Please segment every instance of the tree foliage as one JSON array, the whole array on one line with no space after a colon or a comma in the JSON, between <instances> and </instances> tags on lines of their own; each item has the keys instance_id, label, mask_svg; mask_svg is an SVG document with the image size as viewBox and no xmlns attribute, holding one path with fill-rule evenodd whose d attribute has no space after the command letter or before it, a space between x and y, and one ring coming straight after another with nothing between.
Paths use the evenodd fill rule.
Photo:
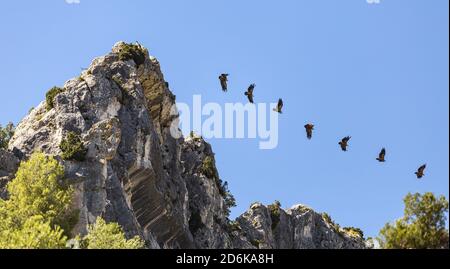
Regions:
<instances>
[{"instance_id":1,"label":"tree foliage","mask_svg":"<svg viewBox=\"0 0 450 269\"><path fill-rule=\"evenodd\" d=\"M54 100L57 95L65 91L64 90L64 89L57 87L52 87L46 94L46 107L47 111L49 111L54 108Z\"/></svg>"},{"instance_id":2,"label":"tree foliage","mask_svg":"<svg viewBox=\"0 0 450 269\"><path fill-rule=\"evenodd\" d=\"M378 239L382 248L393 249L449 249L449 231L445 228L446 218L445 214L449 209L449 204L444 196L436 197L431 193L417 194L408 194L404 199L405 206L404 217L394 222L393 224L389 223L380 231L380 235Z\"/></svg>"},{"instance_id":3,"label":"tree foliage","mask_svg":"<svg viewBox=\"0 0 450 269\"><path fill-rule=\"evenodd\" d=\"M73 132L69 132L66 137L66 138L61 141L60 148L62 152L62 153L61 157L65 160L67 160L84 161L87 153L87 150L84 145L81 139L80 135L77 134Z\"/></svg>"},{"instance_id":4,"label":"tree foliage","mask_svg":"<svg viewBox=\"0 0 450 269\"><path fill-rule=\"evenodd\" d=\"M3 128L0 124L0 149L6 149L10 140L14 134L14 128L15 130L13 123L9 123L4 127Z\"/></svg>"},{"instance_id":5,"label":"tree foliage","mask_svg":"<svg viewBox=\"0 0 450 269\"><path fill-rule=\"evenodd\" d=\"M63 182L64 170L62 166L54 159L46 156L42 153L34 153L27 162L22 162L18 170L15 178L6 186L10 197L9 200L4 201L0 199L0 236L1 248L61 248L67 239L63 234L64 230L60 227L66 227L68 232L72 228L67 222L69 213L71 212L69 207L71 200L73 190Z\"/></svg>"},{"instance_id":6,"label":"tree foliage","mask_svg":"<svg viewBox=\"0 0 450 269\"><path fill-rule=\"evenodd\" d=\"M281 208L281 204L279 201L275 201L274 203L268 206L268 210L269 210L272 222L271 228L273 229L271 230L275 230L279 223L281 214L280 215Z\"/></svg>"},{"instance_id":7,"label":"tree foliage","mask_svg":"<svg viewBox=\"0 0 450 269\"><path fill-rule=\"evenodd\" d=\"M228 217L230 214L230 209L236 206L236 201L234 197L229 189L228 182L225 182L220 179L216 166L214 158L211 156L206 156L202 163L199 170L204 175L208 178L214 180L221 196L223 197L225 205L225 213ZM194 136L193 132L190 133Z\"/></svg>"},{"instance_id":8,"label":"tree foliage","mask_svg":"<svg viewBox=\"0 0 450 269\"><path fill-rule=\"evenodd\" d=\"M121 227L116 223L111 223L107 224L102 218L97 218L96 223L89 226L88 229L88 235L84 237L81 245L85 246L88 249L140 249L144 247L144 242L137 236L129 240L127 240Z\"/></svg>"},{"instance_id":9,"label":"tree foliage","mask_svg":"<svg viewBox=\"0 0 450 269\"><path fill-rule=\"evenodd\" d=\"M11 249L60 249L65 248L67 237L63 235L63 231L59 226L53 227L49 222L45 222L43 216L35 215L24 221L20 228L14 229L9 228L0 230L0 249L10 248Z\"/></svg>"},{"instance_id":10,"label":"tree foliage","mask_svg":"<svg viewBox=\"0 0 450 269\"><path fill-rule=\"evenodd\" d=\"M55 249L66 248L71 230L77 222L78 210L72 210L70 206L74 190L64 181L64 168L54 158L46 156L42 153L34 153L29 160L21 163L15 178L6 186L10 197L8 201L0 199L0 249L10 248L15 249ZM81 240L79 235L74 240L83 241L80 245L86 248L111 249L141 248L145 245L140 238L136 237L130 240L126 240L124 233L117 223L106 224L100 217L95 224L88 227L89 234Z\"/></svg>"}]
</instances>

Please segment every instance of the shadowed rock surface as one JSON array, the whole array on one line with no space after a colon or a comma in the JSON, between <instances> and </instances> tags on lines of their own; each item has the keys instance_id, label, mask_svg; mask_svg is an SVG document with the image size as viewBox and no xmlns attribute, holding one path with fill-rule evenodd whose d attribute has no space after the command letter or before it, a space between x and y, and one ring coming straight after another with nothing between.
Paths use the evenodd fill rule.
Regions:
<instances>
[{"instance_id":1,"label":"shadowed rock surface","mask_svg":"<svg viewBox=\"0 0 450 269\"><path fill-rule=\"evenodd\" d=\"M108 222L119 222L128 237L138 235L145 239L149 248L365 248L364 240L336 230L317 213L303 206L297 206L285 211L280 208L275 219L270 210L261 204L255 204L234 222L230 223L225 198L216 178L204 173L202 166L207 157L215 159L210 145L200 137L176 138L170 133L178 131L178 114L174 106L176 98L170 91L161 71L158 61L149 55L146 49L137 45L138 55L129 59L124 59L121 53L130 46L119 41L108 55L95 59L87 70L79 77L66 82L61 93L54 98L53 109L47 111L46 102L42 103L20 122L9 144L9 151L0 151L0 196L7 197L4 187L16 171L19 161L18 156L23 160L37 150L56 157L65 167L67 177L75 187L76 192L73 206L80 210L79 221L71 234L85 234L87 225L94 222L97 216L101 216ZM62 160L60 144L70 131L79 134L87 150L86 159L82 161ZM214 166L214 174L219 174Z\"/></svg>"},{"instance_id":2,"label":"shadowed rock surface","mask_svg":"<svg viewBox=\"0 0 450 269\"><path fill-rule=\"evenodd\" d=\"M14 175L18 168L19 163L19 159L11 152L0 149L0 198L3 199L7 199L7 193L5 189L7 184L14 176Z\"/></svg>"}]
</instances>

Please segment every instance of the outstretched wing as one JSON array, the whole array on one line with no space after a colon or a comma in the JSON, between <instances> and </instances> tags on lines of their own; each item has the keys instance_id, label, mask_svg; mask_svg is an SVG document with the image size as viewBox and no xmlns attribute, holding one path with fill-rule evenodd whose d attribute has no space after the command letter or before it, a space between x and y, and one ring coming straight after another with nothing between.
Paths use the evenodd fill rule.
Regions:
<instances>
[{"instance_id":1,"label":"outstretched wing","mask_svg":"<svg viewBox=\"0 0 450 269\"><path fill-rule=\"evenodd\" d=\"M421 166L418 170L419 173L422 174L423 174L426 168L426 164L425 164Z\"/></svg>"},{"instance_id":2,"label":"outstretched wing","mask_svg":"<svg viewBox=\"0 0 450 269\"><path fill-rule=\"evenodd\" d=\"M252 95L255 87L256 85L255 84L251 84L248 88L248 95Z\"/></svg>"},{"instance_id":3,"label":"outstretched wing","mask_svg":"<svg viewBox=\"0 0 450 269\"><path fill-rule=\"evenodd\" d=\"M352 137L348 136L342 139L343 144L344 143L347 144L348 142L351 138Z\"/></svg>"},{"instance_id":4,"label":"outstretched wing","mask_svg":"<svg viewBox=\"0 0 450 269\"><path fill-rule=\"evenodd\" d=\"M249 102L253 104L254 103L253 96L252 94L246 94L248 98Z\"/></svg>"}]
</instances>

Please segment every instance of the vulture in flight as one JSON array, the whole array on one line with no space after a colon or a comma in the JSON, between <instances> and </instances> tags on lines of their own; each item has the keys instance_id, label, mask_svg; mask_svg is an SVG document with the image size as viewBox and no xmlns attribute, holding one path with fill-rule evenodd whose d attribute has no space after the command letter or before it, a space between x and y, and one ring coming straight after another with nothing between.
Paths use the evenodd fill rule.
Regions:
<instances>
[{"instance_id":1,"label":"vulture in flight","mask_svg":"<svg viewBox=\"0 0 450 269\"><path fill-rule=\"evenodd\" d=\"M254 103L253 96L254 98L253 92L256 85L255 84L251 84L248 88L247 92L245 92L245 94L248 98L250 103L254 104L252 103Z\"/></svg>"},{"instance_id":2,"label":"vulture in flight","mask_svg":"<svg viewBox=\"0 0 450 269\"><path fill-rule=\"evenodd\" d=\"M379 162L385 162L385 159L386 151L384 147L379 154L379 156L380 157L376 158Z\"/></svg>"},{"instance_id":3,"label":"vulture in flight","mask_svg":"<svg viewBox=\"0 0 450 269\"><path fill-rule=\"evenodd\" d=\"M221 74L219 77L219 78L221 85L223 91L226 92L228 89L228 84L227 86L228 78L229 74Z\"/></svg>"},{"instance_id":4,"label":"vulture in flight","mask_svg":"<svg viewBox=\"0 0 450 269\"><path fill-rule=\"evenodd\" d=\"M284 105L283 102L284 101L280 98L278 102L277 107L273 109L274 111L280 113L280 114L282 113L282 109Z\"/></svg>"},{"instance_id":5,"label":"vulture in flight","mask_svg":"<svg viewBox=\"0 0 450 269\"><path fill-rule=\"evenodd\" d=\"M312 139L312 134L314 129L314 125L312 124L307 124L304 126L306 130L307 136L308 139Z\"/></svg>"},{"instance_id":6,"label":"vulture in flight","mask_svg":"<svg viewBox=\"0 0 450 269\"><path fill-rule=\"evenodd\" d=\"M424 176L424 172L426 167L426 164L423 165L419 168L417 172L414 173L416 174L418 179L420 179Z\"/></svg>"},{"instance_id":7,"label":"vulture in flight","mask_svg":"<svg viewBox=\"0 0 450 269\"><path fill-rule=\"evenodd\" d=\"M340 145L342 150L345 151L347 151L348 143L348 142L351 138L352 137L348 136L344 138L339 142L339 146Z\"/></svg>"}]
</instances>

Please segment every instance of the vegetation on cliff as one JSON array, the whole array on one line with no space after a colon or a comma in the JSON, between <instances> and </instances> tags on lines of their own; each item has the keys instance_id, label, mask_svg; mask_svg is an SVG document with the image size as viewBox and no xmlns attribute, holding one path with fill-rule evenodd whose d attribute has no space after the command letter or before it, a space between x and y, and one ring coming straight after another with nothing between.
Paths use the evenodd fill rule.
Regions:
<instances>
[{"instance_id":1,"label":"vegetation on cliff","mask_svg":"<svg viewBox=\"0 0 450 269\"><path fill-rule=\"evenodd\" d=\"M29 160L21 163L15 178L7 186L9 197L8 201L0 199L0 249L12 248L17 249L55 249L66 248L70 233L77 220L78 211L72 209L73 189L64 178L64 168L53 158L40 153L34 153ZM81 240L86 243L80 244L86 248L143 248L143 242L137 237L127 241L123 232L116 223L107 224L104 220L98 218L96 223L88 228L89 233Z\"/></svg>"}]
</instances>

